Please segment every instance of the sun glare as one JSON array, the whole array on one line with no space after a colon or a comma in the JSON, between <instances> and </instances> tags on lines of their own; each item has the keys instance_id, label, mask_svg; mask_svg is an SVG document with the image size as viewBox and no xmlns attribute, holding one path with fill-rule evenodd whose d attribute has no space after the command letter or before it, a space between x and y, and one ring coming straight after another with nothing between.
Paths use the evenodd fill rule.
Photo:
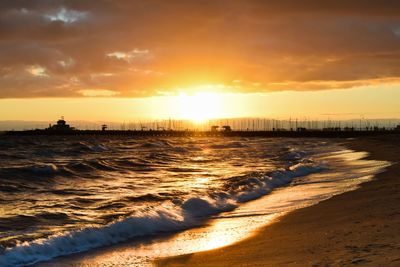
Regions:
<instances>
[{"instance_id":1,"label":"sun glare","mask_svg":"<svg viewBox=\"0 0 400 267\"><path fill-rule=\"evenodd\" d=\"M177 110L178 116L182 119L187 119L197 123L201 123L207 120L219 117L221 116L220 107L221 103L220 99L220 95L216 93L204 92L198 92L191 95L185 93L181 93L178 97Z\"/></svg>"}]
</instances>

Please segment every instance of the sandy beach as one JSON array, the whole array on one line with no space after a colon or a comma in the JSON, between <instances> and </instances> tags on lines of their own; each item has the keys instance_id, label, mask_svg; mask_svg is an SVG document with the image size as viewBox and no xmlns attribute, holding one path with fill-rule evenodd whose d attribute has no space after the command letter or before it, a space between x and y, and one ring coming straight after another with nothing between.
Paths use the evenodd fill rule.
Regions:
<instances>
[{"instance_id":1,"label":"sandy beach","mask_svg":"<svg viewBox=\"0 0 400 267\"><path fill-rule=\"evenodd\" d=\"M254 235L233 245L214 250L158 260L155 264L159 266L346 266L356 264L367 266L400 266L400 168L397 162L400 156L400 136L383 136L354 139L343 142L351 149L370 152L370 159L390 161L394 164L385 171L379 174L372 181L362 184L361 188L337 196L313 206L297 210L283 217L278 221L265 227Z\"/></svg>"}]
</instances>

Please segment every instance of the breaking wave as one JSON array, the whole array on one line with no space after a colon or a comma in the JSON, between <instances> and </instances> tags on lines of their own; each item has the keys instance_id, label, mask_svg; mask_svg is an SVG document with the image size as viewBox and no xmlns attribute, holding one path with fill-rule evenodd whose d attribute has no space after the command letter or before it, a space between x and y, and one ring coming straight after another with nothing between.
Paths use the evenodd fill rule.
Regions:
<instances>
[{"instance_id":1,"label":"breaking wave","mask_svg":"<svg viewBox=\"0 0 400 267\"><path fill-rule=\"evenodd\" d=\"M288 184L295 178L324 170L327 167L316 164L310 161L295 164L285 169L279 169L263 175L245 175L231 180L224 190L211 192L206 195L196 196L186 199L180 199L176 197L155 208L148 208L138 211L134 215L120 219L104 226L89 227L53 235L46 238L22 242L13 247L3 248L0 257L0 266L18 266L29 265L61 256L85 251L104 246L115 244L142 236L154 235L160 233L181 231L199 225L210 216L235 209L240 203L252 200L267 194L275 188ZM154 195L146 195L146 199L153 200L159 197ZM53 172L53 167L49 166L49 170ZM132 203L138 200L134 198Z\"/></svg>"}]
</instances>

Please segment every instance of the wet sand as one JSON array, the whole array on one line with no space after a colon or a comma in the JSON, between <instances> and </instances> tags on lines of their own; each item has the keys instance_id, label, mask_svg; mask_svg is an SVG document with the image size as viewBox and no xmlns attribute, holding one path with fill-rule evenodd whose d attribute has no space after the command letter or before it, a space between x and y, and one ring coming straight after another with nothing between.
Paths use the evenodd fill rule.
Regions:
<instances>
[{"instance_id":1,"label":"wet sand","mask_svg":"<svg viewBox=\"0 0 400 267\"><path fill-rule=\"evenodd\" d=\"M351 149L369 152L371 159L392 161L393 165L388 167L386 171L379 174L372 181L362 184L361 188L337 196L313 206L297 210L283 217L278 221L265 227L254 235L242 241L230 246L214 250L158 260L154 263L159 266L327 266L344 266L358 264L365 266L400 266L400 166L397 162L400 158L400 136L396 135L385 136L366 137L343 142Z\"/></svg>"}]
</instances>

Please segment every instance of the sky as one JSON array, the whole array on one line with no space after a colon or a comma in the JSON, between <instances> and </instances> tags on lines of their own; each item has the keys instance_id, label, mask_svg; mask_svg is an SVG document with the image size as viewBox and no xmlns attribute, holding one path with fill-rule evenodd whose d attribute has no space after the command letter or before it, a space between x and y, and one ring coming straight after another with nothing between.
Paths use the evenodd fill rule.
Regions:
<instances>
[{"instance_id":1,"label":"sky","mask_svg":"<svg viewBox=\"0 0 400 267\"><path fill-rule=\"evenodd\" d=\"M217 117L271 116L282 117L295 115L322 118L328 114L339 117L400 117L400 105L393 99L400 99L400 0L355 0L351 1L335 0L316 1L310 0L204 0L200 1L180 0L85 1L3 0L0 4L0 120L54 120L61 115L74 119L91 120L106 119L114 121L139 118L161 118L170 117L194 119Z\"/></svg>"}]
</instances>

